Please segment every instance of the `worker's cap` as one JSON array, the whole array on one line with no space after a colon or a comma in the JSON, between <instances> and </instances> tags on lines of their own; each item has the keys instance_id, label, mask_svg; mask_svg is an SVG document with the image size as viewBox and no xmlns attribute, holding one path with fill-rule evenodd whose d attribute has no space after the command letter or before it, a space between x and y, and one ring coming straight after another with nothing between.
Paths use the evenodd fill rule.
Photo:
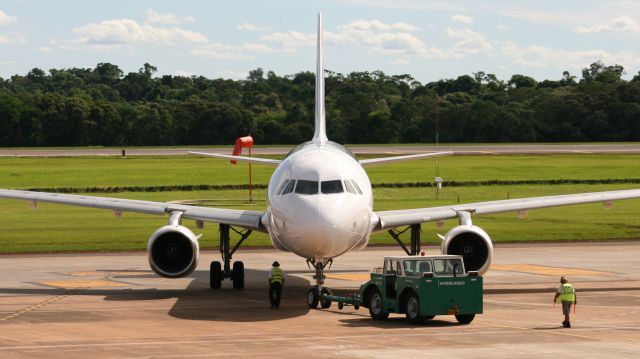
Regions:
<instances>
[{"instance_id":1,"label":"worker's cap","mask_svg":"<svg viewBox=\"0 0 640 359\"><path fill-rule=\"evenodd\" d=\"M566 277L562 276L560 280L560 282L564 284L564 283L568 283L568 279Z\"/></svg>"},{"instance_id":2,"label":"worker's cap","mask_svg":"<svg viewBox=\"0 0 640 359\"><path fill-rule=\"evenodd\" d=\"M272 266L277 267L281 266L280 265L278 261L274 261L272 265Z\"/></svg>"}]
</instances>

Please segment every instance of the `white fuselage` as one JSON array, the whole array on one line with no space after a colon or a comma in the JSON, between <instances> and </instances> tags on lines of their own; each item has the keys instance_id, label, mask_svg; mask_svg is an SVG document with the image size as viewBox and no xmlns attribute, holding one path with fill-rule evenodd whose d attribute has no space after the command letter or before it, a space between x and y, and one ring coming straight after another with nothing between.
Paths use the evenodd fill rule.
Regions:
<instances>
[{"instance_id":1,"label":"white fuselage","mask_svg":"<svg viewBox=\"0 0 640 359\"><path fill-rule=\"evenodd\" d=\"M373 213L372 208L373 204L371 184L366 172L350 152L340 145L330 142L321 145L310 142L296 147L279 165L272 176L268 188L267 228L275 247L309 259L324 260L338 256L348 251L363 248L367 245L374 224L372 220Z\"/></svg>"}]
</instances>

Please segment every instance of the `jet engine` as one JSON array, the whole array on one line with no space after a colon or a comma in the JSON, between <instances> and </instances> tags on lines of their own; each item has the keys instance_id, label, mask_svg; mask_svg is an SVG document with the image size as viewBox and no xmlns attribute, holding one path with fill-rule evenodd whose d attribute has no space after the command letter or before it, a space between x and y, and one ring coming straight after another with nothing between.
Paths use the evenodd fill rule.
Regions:
<instances>
[{"instance_id":1,"label":"jet engine","mask_svg":"<svg viewBox=\"0 0 640 359\"><path fill-rule=\"evenodd\" d=\"M199 237L195 235L187 228L181 225L168 225L160 228L152 235L148 243L148 258L152 270L161 276L169 278L178 278L186 276L193 272L197 266L199 254L199 245L198 241Z\"/></svg>"},{"instance_id":2,"label":"jet engine","mask_svg":"<svg viewBox=\"0 0 640 359\"><path fill-rule=\"evenodd\" d=\"M493 243L487 233L482 229L474 225L459 225L450 230L445 236L442 242L442 254L462 255L466 271L477 271L482 275L488 270L493 256Z\"/></svg>"}]
</instances>

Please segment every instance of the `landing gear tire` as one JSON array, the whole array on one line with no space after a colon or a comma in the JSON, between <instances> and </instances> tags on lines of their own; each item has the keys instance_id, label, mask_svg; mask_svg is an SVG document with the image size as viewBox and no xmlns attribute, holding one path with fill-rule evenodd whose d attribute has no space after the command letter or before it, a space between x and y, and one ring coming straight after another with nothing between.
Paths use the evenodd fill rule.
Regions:
<instances>
[{"instance_id":1,"label":"landing gear tire","mask_svg":"<svg viewBox=\"0 0 640 359\"><path fill-rule=\"evenodd\" d=\"M220 289L223 277L222 269L221 264L219 261L213 261L210 265L210 287L213 289Z\"/></svg>"},{"instance_id":2,"label":"landing gear tire","mask_svg":"<svg viewBox=\"0 0 640 359\"><path fill-rule=\"evenodd\" d=\"M472 322L475 316L475 314L462 314L460 315L455 315L456 318L459 323L464 325L468 324Z\"/></svg>"},{"instance_id":3,"label":"landing gear tire","mask_svg":"<svg viewBox=\"0 0 640 359\"><path fill-rule=\"evenodd\" d=\"M327 299L323 296L320 297L320 302L321 308L326 309L330 308L332 303L332 301L328 299ZM330 289L326 288L322 288L322 294L331 295L332 295L332 293Z\"/></svg>"},{"instance_id":4,"label":"landing gear tire","mask_svg":"<svg viewBox=\"0 0 640 359\"><path fill-rule=\"evenodd\" d=\"M413 324L420 324L424 322L426 318L421 316L420 315L420 308L418 296L414 293L410 293L408 297L405 304L406 312L406 317L409 322Z\"/></svg>"},{"instance_id":5,"label":"landing gear tire","mask_svg":"<svg viewBox=\"0 0 640 359\"><path fill-rule=\"evenodd\" d=\"M234 261L231 277L232 275L233 287L235 289L243 289L244 287L244 265L242 261L236 261L235 263Z\"/></svg>"},{"instance_id":6,"label":"landing gear tire","mask_svg":"<svg viewBox=\"0 0 640 359\"><path fill-rule=\"evenodd\" d=\"M382 296L379 291L376 289L369 294L369 300L368 298L369 306L369 312L372 319L377 320L386 320L390 314L383 312L383 300Z\"/></svg>"},{"instance_id":7,"label":"landing gear tire","mask_svg":"<svg viewBox=\"0 0 640 359\"><path fill-rule=\"evenodd\" d=\"M320 298L317 288L311 288L307 293L307 302L309 309L313 309L317 308Z\"/></svg>"}]
</instances>

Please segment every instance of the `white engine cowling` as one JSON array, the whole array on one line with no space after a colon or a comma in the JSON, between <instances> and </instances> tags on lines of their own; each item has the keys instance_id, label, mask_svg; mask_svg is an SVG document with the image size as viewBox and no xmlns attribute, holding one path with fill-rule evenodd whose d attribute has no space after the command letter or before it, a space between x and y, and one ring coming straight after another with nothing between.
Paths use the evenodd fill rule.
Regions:
<instances>
[{"instance_id":1,"label":"white engine cowling","mask_svg":"<svg viewBox=\"0 0 640 359\"><path fill-rule=\"evenodd\" d=\"M199 255L199 248L198 237L191 232L188 228L180 225L168 225L160 228L150 238L147 249L149 262L152 270L161 276L169 278L178 278L186 276L193 272L197 266Z\"/></svg>"},{"instance_id":2,"label":"white engine cowling","mask_svg":"<svg viewBox=\"0 0 640 359\"><path fill-rule=\"evenodd\" d=\"M477 271L482 275L488 270L492 260L493 254L493 243L487 233L482 229L474 225L459 225L449 231L442 242L442 254L462 255L466 271Z\"/></svg>"}]
</instances>

